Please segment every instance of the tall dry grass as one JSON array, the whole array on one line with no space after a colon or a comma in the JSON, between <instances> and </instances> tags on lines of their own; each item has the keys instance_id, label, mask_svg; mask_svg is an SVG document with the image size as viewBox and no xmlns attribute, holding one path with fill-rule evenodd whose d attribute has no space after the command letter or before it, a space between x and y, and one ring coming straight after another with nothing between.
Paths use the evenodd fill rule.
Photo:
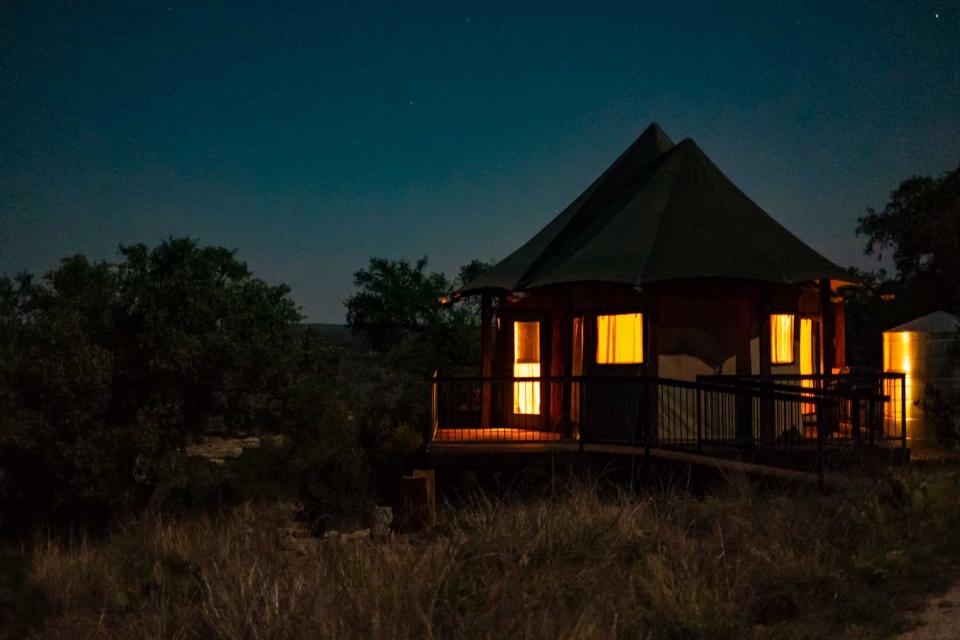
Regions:
<instances>
[{"instance_id":1,"label":"tall dry grass","mask_svg":"<svg viewBox=\"0 0 960 640\"><path fill-rule=\"evenodd\" d=\"M897 624L902 608L940 571L945 548L956 543L959 506L954 480L945 474L934 478L911 478L831 496L759 492L738 480L712 497L696 498L673 492L610 495L592 486L574 485L553 499L525 500L478 495L465 505L444 509L434 532L386 539L323 540L292 545L287 533L289 508L244 507L221 515L172 520L160 515L145 515L117 529L105 541L39 542L32 551L35 576L50 592L57 613L36 637L61 638L566 638L630 638L881 637Z\"/></svg>"}]
</instances>

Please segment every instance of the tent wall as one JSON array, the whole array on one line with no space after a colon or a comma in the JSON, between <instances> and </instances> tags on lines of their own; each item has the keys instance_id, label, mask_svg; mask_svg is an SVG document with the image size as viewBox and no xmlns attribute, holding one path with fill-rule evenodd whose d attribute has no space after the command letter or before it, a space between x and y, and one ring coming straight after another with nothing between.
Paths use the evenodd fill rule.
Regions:
<instances>
[{"instance_id":1,"label":"tent wall","mask_svg":"<svg viewBox=\"0 0 960 640\"><path fill-rule=\"evenodd\" d=\"M600 283L583 283L537 288L518 296L498 296L492 334L493 347L486 350L483 371L498 376L512 376L514 349L512 341L514 322L541 321L541 370L544 375L565 376L643 375L695 380L698 375L721 373L725 374L800 373L799 357L789 364L770 364L770 313L795 314L794 353L800 354L799 331L801 318L813 319L819 329L843 331L843 324L836 321L836 305L824 305L820 288L813 283L794 286L735 280L708 279L667 282L640 288ZM597 315L638 312L644 315L644 360L643 364L596 365ZM570 398L565 398L559 385L543 385L543 428L551 428L571 413ZM842 335L817 335L814 342L820 363L826 358L824 343L843 344ZM605 403L600 390L576 411L602 411ZM695 425L695 416L670 416L671 424ZM509 423L509 407L501 407L498 413ZM574 319L579 318L580 333L574 333ZM582 362L574 362L574 353L582 354ZM575 336L583 341L575 346Z\"/></svg>"}]
</instances>

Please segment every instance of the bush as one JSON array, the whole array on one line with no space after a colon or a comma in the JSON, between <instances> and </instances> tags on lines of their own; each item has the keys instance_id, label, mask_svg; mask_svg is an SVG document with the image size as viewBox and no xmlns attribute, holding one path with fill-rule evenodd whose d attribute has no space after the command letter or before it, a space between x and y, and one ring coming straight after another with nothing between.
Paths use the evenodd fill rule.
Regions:
<instances>
[{"instance_id":1,"label":"bush","mask_svg":"<svg viewBox=\"0 0 960 640\"><path fill-rule=\"evenodd\" d=\"M0 550L0 629L4 638L17 638L26 637L30 631L41 625L52 612L48 595L43 586L37 583L30 574L27 558Z\"/></svg>"},{"instance_id":2,"label":"bush","mask_svg":"<svg viewBox=\"0 0 960 640\"><path fill-rule=\"evenodd\" d=\"M291 441L291 464L297 480L298 494L305 522L312 532L319 533L332 529L350 528L367 522L375 501L370 481L371 473L366 454L359 445L355 433L341 423L331 426L325 426L298 434L297 438Z\"/></svg>"},{"instance_id":3,"label":"bush","mask_svg":"<svg viewBox=\"0 0 960 640\"><path fill-rule=\"evenodd\" d=\"M945 448L954 449L960 447L960 392L953 390L942 391L938 386L927 384L924 391L924 396L922 400L922 407L925 419L935 435L938 443Z\"/></svg>"},{"instance_id":4,"label":"bush","mask_svg":"<svg viewBox=\"0 0 960 640\"><path fill-rule=\"evenodd\" d=\"M92 263L82 256L69 257L37 283L30 277L0 278L0 516L0 526L27 521L30 514L62 521L99 523L112 513L142 507L162 481L175 488L178 475L202 471L185 467L179 453L189 438L199 436L212 417L218 418L230 433L257 429L294 430L305 420L321 420L334 378L335 365L330 352L302 334L297 323L302 319L285 286L272 286L254 277L232 252L220 247L203 247L188 239L171 239L152 249L140 244L121 248L119 264ZM229 481L217 480L226 491ZM240 487L241 496L252 492Z\"/></svg>"}]
</instances>

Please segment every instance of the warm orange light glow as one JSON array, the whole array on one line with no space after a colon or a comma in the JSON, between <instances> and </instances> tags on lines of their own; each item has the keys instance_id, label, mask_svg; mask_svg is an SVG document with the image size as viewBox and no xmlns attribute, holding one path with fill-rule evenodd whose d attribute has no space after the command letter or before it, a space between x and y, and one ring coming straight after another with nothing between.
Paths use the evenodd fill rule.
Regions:
<instances>
[{"instance_id":1,"label":"warm orange light glow","mask_svg":"<svg viewBox=\"0 0 960 640\"><path fill-rule=\"evenodd\" d=\"M914 382L912 373L916 358L916 334L912 332L883 333L883 363L885 372L897 372L906 374L904 384L904 397L902 403L898 393L899 385L894 381L886 381L884 395L889 395L891 399L886 412L889 417L899 421L903 417L908 421L914 418ZM901 415L905 404L906 416ZM908 424L908 435L912 425Z\"/></svg>"},{"instance_id":2,"label":"warm orange light glow","mask_svg":"<svg viewBox=\"0 0 960 640\"><path fill-rule=\"evenodd\" d=\"M900 360L900 365L902 373L910 373L912 368L912 364L911 351L909 341L909 332L901 332L901 340L902 352Z\"/></svg>"},{"instance_id":3,"label":"warm orange light glow","mask_svg":"<svg viewBox=\"0 0 960 640\"><path fill-rule=\"evenodd\" d=\"M597 347L596 360L597 364L638 364L643 362L643 313L631 313L630 314L602 315L597 317Z\"/></svg>"},{"instance_id":4,"label":"warm orange light glow","mask_svg":"<svg viewBox=\"0 0 960 640\"><path fill-rule=\"evenodd\" d=\"M794 318L793 314L771 314L770 318L771 326L771 364L790 364L794 362Z\"/></svg>"},{"instance_id":5,"label":"warm orange light glow","mask_svg":"<svg viewBox=\"0 0 960 640\"><path fill-rule=\"evenodd\" d=\"M515 377L540 377L540 345L539 322L514 322L514 348L515 354L513 372ZM514 406L514 414L531 414L536 415L540 413L540 382L515 382L513 386Z\"/></svg>"},{"instance_id":6,"label":"warm orange light glow","mask_svg":"<svg viewBox=\"0 0 960 640\"><path fill-rule=\"evenodd\" d=\"M800 323L800 359L799 366L801 375L812 375L815 371L815 356L813 348L813 320L808 318L801 318ZM814 385L814 379L801 379L801 387L813 389ZM805 403L801 409L803 413L812 413L815 409L814 405Z\"/></svg>"}]
</instances>

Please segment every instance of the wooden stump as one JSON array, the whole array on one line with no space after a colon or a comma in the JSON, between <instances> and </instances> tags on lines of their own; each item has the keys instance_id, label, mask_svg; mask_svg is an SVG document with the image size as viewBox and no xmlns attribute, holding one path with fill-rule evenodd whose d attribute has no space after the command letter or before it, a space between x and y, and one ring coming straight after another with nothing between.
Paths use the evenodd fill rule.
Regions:
<instances>
[{"instance_id":1,"label":"wooden stump","mask_svg":"<svg viewBox=\"0 0 960 640\"><path fill-rule=\"evenodd\" d=\"M415 470L411 476L401 476L399 483L392 527L396 532L405 533L423 530L434 523L435 515L435 476L433 470Z\"/></svg>"}]
</instances>

